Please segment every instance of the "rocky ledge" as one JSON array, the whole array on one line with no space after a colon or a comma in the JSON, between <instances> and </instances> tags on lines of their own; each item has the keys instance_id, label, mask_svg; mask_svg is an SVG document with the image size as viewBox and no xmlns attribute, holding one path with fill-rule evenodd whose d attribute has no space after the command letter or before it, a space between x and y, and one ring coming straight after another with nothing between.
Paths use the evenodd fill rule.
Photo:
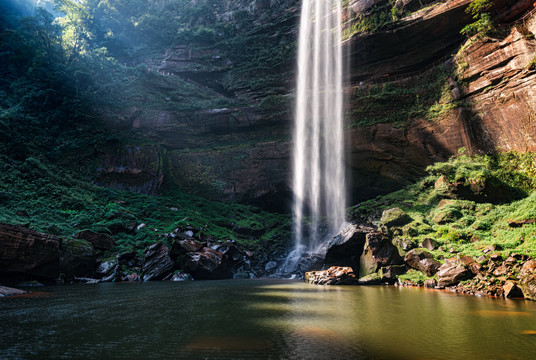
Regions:
<instances>
[{"instance_id":1,"label":"rocky ledge","mask_svg":"<svg viewBox=\"0 0 536 360\"><path fill-rule=\"evenodd\" d=\"M493 245L483 250L483 255L476 259L459 253L454 257L437 259L431 251L438 246L433 240L423 241L416 249L412 244L392 236L385 224L391 227L400 227L406 225L411 221L402 210L395 208L383 211L381 227L377 228L371 225L346 224L329 244L324 260L316 263L317 268L305 272L305 282L317 285L363 285L386 284L406 286L422 286L480 296L495 296L509 298L524 298L536 301L536 260L525 255L512 253L506 259L498 252L502 250L498 245ZM409 270L418 271L428 278L420 283L402 277ZM332 266L338 263L351 266ZM328 266L328 270L319 270Z\"/></svg>"},{"instance_id":2,"label":"rocky ledge","mask_svg":"<svg viewBox=\"0 0 536 360\"><path fill-rule=\"evenodd\" d=\"M195 229L189 226L174 231L166 235L164 240L151 245L144 250L121 253L117 254L113 252L114 241L110 236L85 230L75 234L73 238L59 238L53 235L41 233L25 227L5 224L0 224L0 278L3 283L13 285L33 280L45 283L81 282L85 283L129 281L169 280L176 281L206 279L246 278L264 275L264 267L259 258L266 258L266 254L262 253L255 257L253 253L245 247L233 241L211 241L194 238Z\"/></svg>"}]
</instances>

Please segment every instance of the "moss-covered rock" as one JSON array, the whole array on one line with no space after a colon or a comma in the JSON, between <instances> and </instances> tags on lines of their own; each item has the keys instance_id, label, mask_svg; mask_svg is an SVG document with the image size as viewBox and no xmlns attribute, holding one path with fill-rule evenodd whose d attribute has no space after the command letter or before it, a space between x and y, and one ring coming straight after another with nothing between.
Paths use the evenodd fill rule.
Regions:
<instances>
[{"instance_id":1,"label":"moss-covered rock","mask_svg":"<svg viewBox=\"0 0 536 360\"><path fill-rule=\"evenodd\" d=\"M459 219L463 217L462 212L456 207L451 205L447 205L437 209L433 213L431 219L434 223L439 224L445 224L454 222Z\"/></svg>"},{"instance_id":2,"label":"moss-covered rock","mask_svg":"<svg viewBox=\"0 0 536 360\"><path fill-rule=\"evenodd\" d=\"M381 219L382 224L389 228L392 227L400 227L406 225L412 221L411 217L407 214L400 208L393 208L385 210L382 214Z\"/></svg>"},{"instance_id":3,"label":"moss-covered rock","mask_svg":"<svg viewBox=\"0 0 536 360\"><path fill-rule=\"evenodd\" d=\"M61 246L60 265L61 271L69 277L71 276L82 277L89 277L94 276L97 265L96 262L96 252L92 245L89 241L81 239L63 239Z\"/></svg>"}]
</instances>

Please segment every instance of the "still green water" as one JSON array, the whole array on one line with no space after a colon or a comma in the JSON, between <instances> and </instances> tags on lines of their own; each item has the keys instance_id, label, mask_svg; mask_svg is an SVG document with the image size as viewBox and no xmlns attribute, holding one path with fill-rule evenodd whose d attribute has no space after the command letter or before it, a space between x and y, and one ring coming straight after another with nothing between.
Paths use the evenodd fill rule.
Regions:
<instances>
[{"instance_id":1,"label":"still green water","mask_svg":"<svg viewBox=\"0 0 536 360\"><path fill-rule=\"evenodd\" d=\"M314 286L295 281L261 279L220 281L128 283L42 287L38 293L31 296L0 299L0 358L6 359L355 359L536 359L536 302L471 297L424 289L378 286L330 287Z\"/></svg>"}]
</instances>

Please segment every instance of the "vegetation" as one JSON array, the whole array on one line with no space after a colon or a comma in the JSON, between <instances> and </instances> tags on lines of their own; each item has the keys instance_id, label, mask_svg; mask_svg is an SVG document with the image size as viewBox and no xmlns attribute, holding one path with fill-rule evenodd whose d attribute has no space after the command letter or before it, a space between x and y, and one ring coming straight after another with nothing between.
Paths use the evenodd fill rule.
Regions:
<instances>
[{"instance_id":1,"label":"vegetation","mask_svg":"<svg viewBox=\"0 0 536 360\"><path fill-rule=\"evenodd\" d=\"M285 215L268 213L251 206L213 202L197 197L177 192L159 196L151 196L135 193L118 191L93 185L76 173L54 165L39 157L30 157L22 161L14 161L2 156L0 163L0 222L28 226L37 230L65 237L69 237L82 230L91 230L113 236L116 241L116 247L111 252L121 252L144 249L148 245L161 240L168 243L173 239L170 235L176 229L183 230L192 229L197 237L214 241L232 239L254 250L269 243L274 247L283 245L290 237L288 231L290 218Z\"/></svg>"},{"instance_id":2,"label":"vegetation","mask_svg":"<svg viewBox=\"0 0 536 360\"><path fill-rule=\"evenodd\" d=\"M445 66L439 66L420 76L396 82L389 82L382 84L365 85L355 88L351 100L352 108L347 117L353 119L351 127L367 126L382 123L391 123L401 126L413 119L422 118L432 121L439 119L447 114L452 109L461 105L452 96L451 87L447 79L453 75L451 69Z\"/></svg>"},{"instance_id":3,"label":"vegetation","mask_svg":"<svg viewBox=\"0 0 536 360\"><path fill-rule=\"evenodd\" d=\"M492 0L473 0L469 5L466 12L471 14L475 22L469 24L462 29L461 32L464 36L470 37L477 34L480 35L485 35L492 31L493 27L493 23L491 19L491 15L488 11L490 10L493 5L494 1Z\"/></svg>"},{"instance_id":4,"label":"vegetation","mask_svg":"<svg viewBox=\"0 0 536 360\"><path fill-rule=\"evenodd\" d=\"M45 1L47 8L30 9L24 1L10 0L0 4L0 198L0 222L23 225L45 232L67 237L86 229L113 235L117 245L111 252L139 250L158 240L170 241L173 230L192 228L198 238L216 240L232 239L251 248L265 246L278 247L288 240L288 216L263 212L256 208L242 205L219 203L177 192L170 185L162 195L154 196L124 192L96 186L90 182L90 174L99 153L118 144L151 142L147 138L120 128L112 128L103 120L116 118L125 108L136 107L142 116L152 110L169 110L177 113L236 105L236 100L214 95L175 76L163 76L143 62L152 54L180 41L191 41L194 46L208 48L226 42L245 41L235 27L248 22L248 17L230 22L217 19L223 2L210 0L192 3L185 0L161 1L73 1L69 0ZM274 107L282 102L274 95ZM215 66L212 60L207 60L207 67ZM278 61L271 53L263 55ZM202 13L207 22L199 22ZM233 56L240 56L235 47Z\"/></svg>"},{"instance_id":5,"label":"vegetation","mask_svg":"<svg viewBox=\"0 0 536 360\"><path fill-rule=\"evenodd\" d=\"M425 238L435 240L439 246L433 253L439 259L453 256L451 251L458 252L478 258L488 246L494 245L506 255L517 253L536 257L536 223L530 221L536 219L536 154L532 153L520 154L513 151L496 155L474 156L461 155L443 163L438 163L428 168L429 175L417 183L409 186L402 190L361 203L351 209L351 216L356 219L379 221L382 211L394 207L399 207L414 220L404 227L391 229L396 238L408 240L418 247ZM489 191L488 197L473 197L470 192L462 191L464 185L473 186L473 193L483 194ZM492 197L497 194L498 184L508 196ZM446 181L439 180L442 176Z\"/></svg>"}]
</instances>

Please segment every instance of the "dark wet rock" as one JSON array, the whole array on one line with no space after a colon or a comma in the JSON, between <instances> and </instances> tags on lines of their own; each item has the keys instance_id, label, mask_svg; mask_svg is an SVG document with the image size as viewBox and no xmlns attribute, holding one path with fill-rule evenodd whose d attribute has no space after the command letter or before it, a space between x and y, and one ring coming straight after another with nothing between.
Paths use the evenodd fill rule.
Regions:
<instances>
[{"instance_id":1,"label":"dark wet rock","mask_svg":"<svg viewBox=\"0 0 536 360\"><path fill-rule=\"evenodd\" d=\"M137 255L138 254L134 251L129 252L123 253L117 256L117 259L119 263L126 263L135 259Z\"/></svg>"},{"instance_id":2,"label":"dark wet rock","mask_svg":"<svg viewBox=\"0 0 536 360\"><path fill-rule=\"evenodd\" d=\"M90 277L94 276L97 265L96 262L96 253L91 243L86 240L80 239L66 239L62 241L60 261L59 261L61 272L65 274L69 277L71 276L78 277Z\"/></svg>"},{"instance_id":3,"label":"dark wet rock","mask_svg":"<svg viewBox=\"0 0 536 360\"><path fill-rule=\"evenodd\" d=\"M18 287L41 287L45 286L44 284L36 280L28 280L30 281L25 281L17 284Z\"/></svg>"},{"instance_id":4,"label":"dark wet rock","mask_svg":"<svg viewBox=\"0 0 536 360\"><path fill-rule=\"evenodd\" d=\"M168 256L169 249L161 242L157 242L146 249L144 253L144 257L142 269L142 275L143 281L157 280L161 279L170 273L174 267L174 261Z\"/></svg>"},{"instance_id":5,"label":"dark wet rock","mask_svg":"<svg viewBox=\"0 0 536 360\"><path fill-rule=\"evenodd\" d=\"M97 233L90 230L84 230L79 232L75 235L75 239L82 239L87 241L91 243L94 248L100 250L107 250L111 249L114 245L114 241L108 234Z\"/></svg>"},{"instance_id":6,"label":"dark wet rock","mask_svg":"<svg viewBox=\"0 0 536 360\"><path fill-rule=\"evenodd\" d=\"M437 248L438 244L435 240L429 238L425 238L421 243L419 246L423 248L425 248L431 251Z\"/></svg>"},{"instance_id":7,"label":"dark wet rock","mask_svg":"<svg viewBox=\"0 0 536 360\"><path fill-rule=\"evenodd\" d=\"M122 281L131 281L129 282L136 281L141 281L141 280L140 276L136 273L132 273L127 275L122 278ZM144 281L147 281L145 278L144 279Z\"/></svg>"},{"instance_id":8,"label":"dark wet rock","mask_svg":"<svg viewBox=\"0 0 536 360\"><path fill-rule=\"evenodd\" d=\"M192 238L185 235L181 235L175 239L173 243L171 248L170 255L173 259L177 259L179 256L187 254L189 252L196 252L201 250L207 244L197 241Z\"/></svg>"},{"instance_id":9,"label":"dark wet rock","mask_svg":"<svg viewBox=\"0 0 536 360\"><path fill-rule=\"evenodd\" d=\"M507 281L505 285L503 287L504 293L504 297L509 298L524 298L523 292L521 289L515 282L511 281Z\"/></svg>"},{"instance_id":10,"label":"dark wet rock","mask_svg":"<svg viewBox=\"0 0 536 360\"><path fill-rule=\"evenodd\" d=\"M359 278L359 284L362 285L378 285L382 283L382 278L378 273L374 273Z\"/></svg>"},{"instance_id":11,"label":"dark wet rock","mask_svg":"<svg viewBox=\"0 0 536 360\"><path fill-rule=\"evenodd\" d=\"M397 277L402 274L406 273L407 269L406 265L392 265L388 266L385 266L380 268L377 273L381 280L381 282L384 282L393 284L397 281ZM360 281L362 280L360 277Z\"/></svg>"},{"instance_id":12,"label":"dark wet rock","mask_svg":"<svg viewBox=\"0 0 536 360\"><path fill-rule=\"evenodd\" d=\"M0 224L0 273L8 274L27 274L41 278L56 279L60 273L58 263L60 253L60 244L57 236L41 233L24 227L5 224Z\"/></svg>"},{"instance_id":13,"label":"dark wet rock","mask_svg":"<svg viewBox=\"0 0 536 360\"><path fill-rule=\"evenodd\" d=\"M187 253L186 268L194 279L221 279L230 278L232 275L229 269L228 264L227 257L220 252L212 249L208 247L204 247L201 251Z\"/></svg>"},{"instance_id":14,"label":"dark wet rock","mask_svg":"<svg viewBox=\"0 0 536 360\"><path fill-rule=\"evenodd\" d=\"M412 222L412 218L399 208L392 208L386 210L382 212L381 220L382 224L389 228L392 227L400 227Z\"/></svg>"},{"instance_id":15,"label":"dark wet rock","mask_svg":"<svg viewBox=\"0 0 536 360\"><path fill-rule=\"evenodd\" d=\"M458 264L454 261L448 261L439 268L437 273L438 279L438 287L443 288L456 285L460 282L469 279L473 276L472 274L464 265Z\"/></svg>"},{"instance_id":16,"label":"dark wet rock","mask_svg":"<svg viewBox=\"0 0 536 360\"><path fill-rule=\"evenodd\" d=\"M114 272L114 271L118 264L118 260L116 259L108 259L110 260L103 261L99 264L96 270L96 274L101 276L105 276L109 275Z\"/></svg>"},{"instance_id":17,"label":"dark wet rock","mask_svg":"<svg viewBox=\"0 0 536 360\"><path fill-rule=\"evenodd\" d=\"M424 287L427 288L435 288L437 285L437 281L434 279L426 279L424 282Z\"/></svg>"},{"instance_id":18,"label":"dark wet rock","mask_svg":"<svg viewBox=\"0 0 536 360\"><path fill-rule=\"evenodd\" d=\"M345 223L337 235L333 237L325 247L325 251L326 255L324 261L325 266L332 266L355 267L359 262L359 257L363 251L366 240L366 234L375 230L370 227L355 224Z\"/></svg>"},{"instance_id":19,"label":"dark wet rock","mask_svg":"<svg viewBox=\"0 0 536 360\"><path fill-rule=\"evenodd\" d=\"M188 281L192 281L194 280L192 276L190 274L180 271L176 271L172 274L171 274L165 279L163 280L167 280L175 282Z\"/></svg>"},{"instance_id":20,"label":"dark wet rock","mask_svg":"<svg viewBox=\"0 0 536 360\"><path fill-rule=\"evenodd\" d=\"M268 272L272 272L273 271L278 267L278 263L277 262L272 260L272 261L267 262L264 267L264 270Z\"/></svg>"},{"instance_id":21,"label":"dark wet rock","mask_svg":"<svg viewBox=\"0 0 536 360\"><path fill-rule=\"evenodd\" d=\"M318 254L311 254L301 258L298 262L298 268L301 273L305 273L311 271L317 271L322 269L324 262L324 258L322 255Z\"/></svg>"},{"instance_id":22,"label":"dark wet rock","mask_svg":"<svg viewBox=\"0 0 536 360\"><path fill-rule=\"evenodd\" d=\"M100 280L95 278L83 277L74 277L73 280L73 282L77 283L88 284L95 284L100 282Z\"/></svg>"},{"instance_id":23,"label":"dark wet rock","mask_svg":"<svg viewBox=\"0 0 536 360\"><path fill-rule=\"evenodd\" d=\"M23 290L18 289L4 286L0 286L0 297L10 296L17 295L26 294L27 292Z\"/></svg>"},{"instance_id":24,"label":"dark wet rock","mask_svg":"<svg viewBox=\"0 0 536 360\"><path fill-rule=\"evenodd\" d=\"M326 270L320 271L313 271L305 273L304 279L307 283L319 285L353 285L358 284L358 280L354 273L353 269L350 267L341 267L333 266Z\"/></svg>"},{"instance_id":25,"label":"dark wet rock","mask_svg":"<svg viewBox=\"0 0 536 360\"><path fill-rule=\"evenodd\" d=\"M441 265L439 261L433 259L433 255L429 252L423 249L413 249L407 253L404 259L408 266L416 270L420 271L428 276L432 276L436 274Z\"/></svg>"},{"instance_id":26,"label":"dark wet rock","mask_svg":"<svg viewBox=\"0 0 536 360\"><path fill-rule=\"evenodd\" d=\"M393 265L400 265L403 261L396 247L392 244L391 239L384 234L379 232L370 232L372 233L367 233L365 246L362 254L360 260L359 274L360 278L376 272L382 267Z\"/></svg>"}]
</instances>

